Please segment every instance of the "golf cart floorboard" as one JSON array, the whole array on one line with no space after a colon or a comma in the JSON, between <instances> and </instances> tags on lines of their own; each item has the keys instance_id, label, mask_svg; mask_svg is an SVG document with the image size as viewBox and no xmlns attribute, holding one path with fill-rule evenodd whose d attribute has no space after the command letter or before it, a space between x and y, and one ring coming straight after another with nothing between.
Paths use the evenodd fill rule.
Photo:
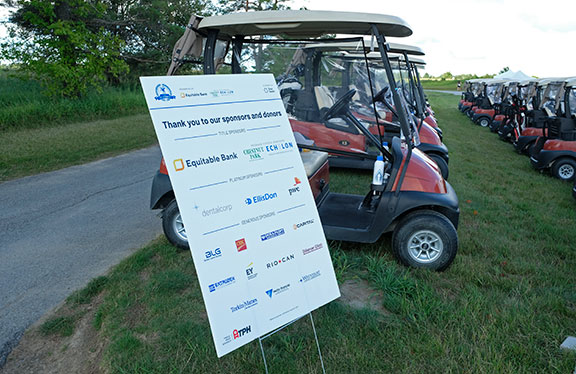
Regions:
<instances>
[{"instance_id":1,"label":"golf cart floorboard","mask_svg":"<svg viewBox=\"0 0 576 374\"><path fill-rule=\"evenodd\" d=\"M319 212L323 226L329 226L357 230L368 230L374 218L374 212L369 211L361 207L364 197L360 195L353 195L333 193L331 192L326 197L319 207Z\"/></svg>"}]
</instances>

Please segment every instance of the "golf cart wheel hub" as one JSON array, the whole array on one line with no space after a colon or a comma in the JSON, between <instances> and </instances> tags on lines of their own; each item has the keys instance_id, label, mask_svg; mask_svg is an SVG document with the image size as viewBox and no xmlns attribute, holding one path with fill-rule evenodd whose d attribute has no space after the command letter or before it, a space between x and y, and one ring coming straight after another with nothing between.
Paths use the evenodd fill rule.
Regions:
<instances>
[{"instance_id":1,"label":"golf cart wheel hub","mask_svg":"<svg viewBox=\"0 0 576 374\"><path fill-rule=\"evenodd\" d=\"M559 173L562 177L566 179L570 179L574 174L574 168L570 165L564 165L559 168Z\"/></svg>"},{"instance_id":2,"label":"golf cart wheel hub","mask_svg":"<svg viewBox=\"0 0 576 374\"><path fill-rule=\"evenodd\" d=\"M173 224L174 232L183 240L187 241L187 235L184 226L182 218L180 214L178 214L178 215L174 220L172 224Z\"/></svg>"},{"instance_id":3,"label":"golf cart wheel hub","mask_svg":"<svg viewBox=\"0 0 576 374\"><path fill-rule=\"evenodd\" d=\"M435 232L427 230L421 230L412 235L409 241L409 255L416 261L422 263L429 263L437 260L441 255L443 251L443 244L441 238Z\"/></svg>"}]
</instances>

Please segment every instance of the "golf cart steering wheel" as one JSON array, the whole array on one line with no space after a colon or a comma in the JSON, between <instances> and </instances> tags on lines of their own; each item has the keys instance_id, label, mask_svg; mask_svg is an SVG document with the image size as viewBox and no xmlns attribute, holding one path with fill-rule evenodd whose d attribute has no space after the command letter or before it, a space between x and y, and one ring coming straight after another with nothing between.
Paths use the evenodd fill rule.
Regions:
<instances>
[{"instance_id":1,"label":"golf cart steering wheel","mask_svg":"<svg viewBox=\"0 0 576 374\"><path fill-rule=\"evenodd\" d=\"M374 97L373 102L379 102L383 103L388 110L394 115L397 116L397 112L393 109L385 98L386 91L387 92L390 87L388 86L387 86L380 90Z\"/></svg>"},{"instance_id":2,"label":"golf cart steering wheel","mask_svg":"<svg viewBox=\"0 0 576 374\"><path fill-rule=\"evenodd\" d=\"M346 93L336 101L336 103L327 110L323 116L323 120L327 120L338 116L343 114L348 107L349 103L352 98L356 93L356 89L352 89Z\"/></svg>"}]
</instances>

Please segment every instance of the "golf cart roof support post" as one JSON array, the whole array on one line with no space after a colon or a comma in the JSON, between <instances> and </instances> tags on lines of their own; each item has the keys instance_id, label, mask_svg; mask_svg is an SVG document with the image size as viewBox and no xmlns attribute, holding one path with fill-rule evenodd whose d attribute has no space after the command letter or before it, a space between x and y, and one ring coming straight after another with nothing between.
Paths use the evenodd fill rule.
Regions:
<instances>
[{"instance_id":1,"label":"golf cart roof support post","mask_svg":"<svg viewBox=\"0 0 576 374\"><path fill-rule=\"evenodd\" d=\"M405 135L406 141L408 146L405 160L399 171L400 175L398 181L395 193L395 197L398 198L401 188L408 166L412 153L412 147L413 147L411 131L406 116L405 110L401 106L401 101L398 93L396 89L396 86L390 62L387 53L387 47L384 35L380 33L375 25L372 25L372 34L376 36L377 41L381 56L386 72L392 92L394 102L397 107L397 112L402 131Z\"/></svg>"},{"instance_id":2,"label":"golf cart roof support post","mask_svg":"<svg viewBox=\"0 0 576 374\"><path fill-rule=\"evenodd\" d=\"M367 74L371 97L374 99L375 95L373 91L374 87L372 81L370 66L366 50L366 46L364 40L365 39L361 39L363 48L364 61L366 65ZM373 109L375 114L374 119L375 117L378 132L379 136L378 140L379 142L379 149L382 148L383 150L383 137L380 124L378 117L378 112L376 106L376 101L372 100ZM389 152L385 152L387 157L391 155ZM389 159L392 160L392 158Z\"/></svg>"},{"instance_id":3,"label":"golf cart roof support post","mask_svg":"<svg viewBox=\"0 0 576 374\"><path fill-rule=\"evenodd\" d=\"M351 63L348 61L344 61L344 72L342 75L342 87L349 87L351 83L350 81L351 67Z\"/></svg>"},{"instance_id":4,"label":"golf cart roof support post","mask_svg":"<svg viewBox=\"0 0 576 374\"><path fill-rule=\"evenodd\" d=\"M384 36L380 34L376 26L373 26L373 32L376 36L383 64L384 64L390 87L392 91L393 99L395 104L398 105L401 103L400 98L396 89L396 86L390 63L387 54L387 48ZM401 128L407 138L410 138L409 142L411 145L411 139L410 136L411 132L408 123L407 119L403 110L396 110L401 127Z\"/></svg>"},{"instance_id":5,"label":"golf cart roof support post","mask_svg":"<svg viewBox=\"0 0 576 374\"><path fill-rule=\"evenodd\" d=\"M417 81L420 98L424 109L424 114L426 111L426 100L421 82L421 81L418 69L416 65L414 65L414 70Z\"/></svg>"},{"instance_id":6,"label":"golf cart roof support post","mask_svg":"<svg viewBox=\"0 0 576 374\"><path fill-rule=\"evenodd\" d=\"M206 39L204 51L204 69L203 73L207 75L216 73L215 68L215 47L218 35L218 31L219 30L215 29L208 30L208 35Z\"/></svg>"},{"instance_id":7,"label":"golf cart roof support post","mask_svg":"<svg viewBox=\"0 0 576 374\"><path fill-rule=\"evenodd\" d=\"M417 105L416 103L415 105L415 98L413 88L414 88L412 79L411 78L410 68L409 65L409 60L406 51L403 51L402 53L404 57L405 61L406 69L406 73L408 77L408 84L410 85L409 89L412 94L412 103L411 103L418 115L419 109ZM398 64L398 68L400 72L402 69L401 63L401 59L399 59Z\"/></svg>"},{"instance_id":8,"label":"golf cart roof support post","mask_svg":"<svg viewBox=\"0 0 576 374\"><path fill-rule=\"evenodd\" d=\"M244 36L235 36L235 37L232 43L233 46L232 51L232 74L241 74L242 70L241 69L241 55L243 46Z\"/></svg>"},{"instance_id":9,"label":"golf cart roof support post","mask_svg":"<svg viewBox=\"0 0 576 374\"><path fill-rule=\"evenodd\" d=\"M349 120L354 123L355 127L365 135L378 148L380 152L390 160L393 160L393 157L391 153L383 147L382 143L359 122L357 118L353 116L349 110L348 110L345 116Z\"/></svg>"},{"instance_id":10,"label":"golf cart roof support post","mask_svg":"<svg viewBox=\"0 0 576 374\"><path fill-rule=\"evenodd\" d=\"M406 51L403 51L403 53L407 69L408 76L411 88L413 99L416 103L415 108L417 117L422 120L424 119L423 114L423 109L422 104L418 95L416 92L416 86L414 78L412 69L413 67L409 59ZM420 127L421 127L422 122L421 120Z\"/></svg>"}]
</instances>

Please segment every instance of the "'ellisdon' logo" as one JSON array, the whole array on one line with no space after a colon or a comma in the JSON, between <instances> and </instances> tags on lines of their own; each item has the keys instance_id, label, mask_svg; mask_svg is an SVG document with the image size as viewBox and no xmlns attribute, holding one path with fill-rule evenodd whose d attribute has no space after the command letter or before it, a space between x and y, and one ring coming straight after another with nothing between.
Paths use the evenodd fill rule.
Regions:
<instances>
[{"instance_id":1,"label":"'ellisdon' logo","mask_svg":"<svg viewBox=\"0 0 576 374\"><path fill-rule=\"evenodd\" d=\"M254 196L251 198L249 197L245 199L246 206L247 205L255 204L257 203L274 199L278 197L277 193L275 192L273 193L266 193L262 195L258 195Z\"/></svg>"}]
</instances>

